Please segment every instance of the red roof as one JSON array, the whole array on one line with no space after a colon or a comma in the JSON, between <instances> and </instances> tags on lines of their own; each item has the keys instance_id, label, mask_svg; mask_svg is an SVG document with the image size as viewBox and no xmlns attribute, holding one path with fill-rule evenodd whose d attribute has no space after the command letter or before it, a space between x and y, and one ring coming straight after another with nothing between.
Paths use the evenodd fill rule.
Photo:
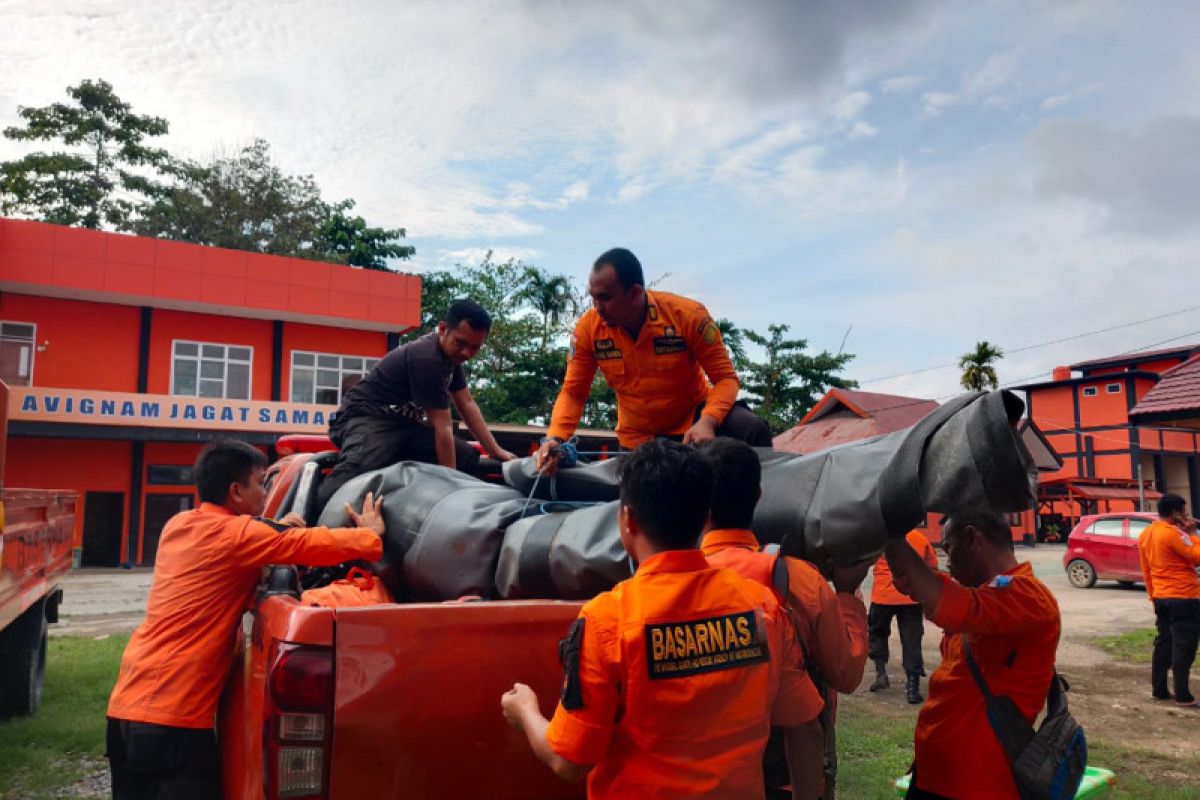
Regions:
<instances>
[{"instance_id":1,"label":"red roof","mask_svg":"<svg viewBox=\"0 0 1200 800\"><path fill-rule=\"evenodd\" d=\"M775 449L787 452L808 453L851 442L908 428L939 406L935 401L901 396L832 388L796 426L774 438Z\"/></svg>"},{"instance_id":2,"label":"red roof","mask_svg":"<svg viewBox=\"0 0 1200 800\"><path fill-rule=\"evenodd\" d=\"M1186 411L1200 411L1200 353L1193 356L1187 361L1163 372L1160 380L1135 406L1130 412L1130 416L1136 416Z\"/></svg>"},{"instance_id":3,"label":"red roof","mask_svg":"<svg viewBox=\"0 0 1200 800\"><path fill-rule=\"evenodd\" d=\"M1070 369L1077 370L1107 366L1115 366L1138 363L1143 363L1161 357L1176 355L1186 357L1194 355L1200 351L1200 345L1187 345L1171 348L1129 353L1084 361L1070 365Z\"/></svg>"}]
</instances>

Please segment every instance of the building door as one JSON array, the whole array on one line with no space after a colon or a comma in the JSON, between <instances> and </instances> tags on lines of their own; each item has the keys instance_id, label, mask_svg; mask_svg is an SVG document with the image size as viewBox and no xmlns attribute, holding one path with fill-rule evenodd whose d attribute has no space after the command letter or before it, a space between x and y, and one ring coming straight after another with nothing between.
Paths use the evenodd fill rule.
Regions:
<instances>
[{"instance_id":1,"label":"building door","mask_svg":"<svg viewBox=\"0 0 1200 800\"><path fill-rule=\"evenodd\" d=\"M190 493L150 493L145 496L145 509L143 525L142 559L141 563L148 566L154 564L160 537L163 528L168 520L179 512L190 510L194 504L194 495Z\"/></svg>"},{"instance_id":2,"label":"building door","mask_svg":"<svg viewBox=\"0 0 1200 800\"><path fill-rule=\"evenodd\" d=\"M99 492L87 491L84 497L84 514L81 565L85 567L118 567L122 561L120 550L124 512L124 492Z\"/></svg>"}]
</instances>

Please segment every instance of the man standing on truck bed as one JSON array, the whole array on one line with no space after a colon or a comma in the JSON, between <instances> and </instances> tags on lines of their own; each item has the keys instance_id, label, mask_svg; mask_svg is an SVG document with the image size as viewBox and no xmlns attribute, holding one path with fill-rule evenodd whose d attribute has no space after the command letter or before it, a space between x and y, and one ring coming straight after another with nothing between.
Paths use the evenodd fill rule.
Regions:
<instances>
[{"instance_id":1,"label":"man standing on truck bed","mask_svg":"<svg viewBox=\"0 0 1200 800\"><path fill-rule=\"evenodd\" d=\"M805 658L804 666L824 698L824 707L818 718L772 736L767 774L769 790L791 783L793 797L807 800L835 797L836 767L836 693L852 694L862 680L867 654L866 611L858 591L871 562L843 568L830 563L827 568L833 587L815 566L804 560L764 552L750 527L761 495L761 465L759 457L747 444L721 436L700 446L699 451L713 468L715 479L708 524L700 547L711 565L728 568L743 577L774 588L784 601ZM786 752L787 776L777 767L784 761L779 752Z\"/></svg>"},{"instance_id":2,"label":"man standing on truck bed","mask_svg":"<svg viewBox=\"0 0 1200 800\"><path fill-rule=\"evenodd\" d=\"M256 517L264 511L266 458L258 449L239 441L218 441L205 446L194 467L201 507L174 515L162 531L145 618L129 640L108 708L107 748L115 800L154 798L209 800L221 797L221 769L214 725L219 696L234 654L242 613L250 603L263 566L279 562L327 567L351 559L378 560L382 555L380 501L367 494L361 516L347 505L347 512L358 527L343 529L308 528L293 514L277 522Z\"/></svg>"},{"instance_id":3,"label":"man standing on truck bed","mask_svg":"<svg viewBox=\"0 0 1200 800\"><path fill-rule=\"evenodd\" d=\"M646 291L641 263L631 251L617 247L602 254L594 263L587 286L594 306L581 317L572 336L566 375L552 413L548 433L536 455L538 467L555 468L551 453L575 432L588 398L597 367L617 395L617 437L622 448L631 449L656 436L675 438L691 445L722 435L738 439L758 447L771 447L769 426L746 407L736 403L739 381L717 326L702 304L673 294Z\"/></svg>"},{"instance_id":4,"label":"man standing on truck bed","mask_svg":"<svg viewBox=\"0 0 1200 800\"><path fill-rule=\"evenodd\" d=\"M472 474L478 470L479 454L465 441L455 436L449 408L452 401L467 427L493 458L504 462L515 457L496 442L468 388L462 367L482 346L492 325L491 316L477 303L467 298L453 301L434 332L391 351L364 378L345 395L330 427L329 436L339 449L337 465L318 487L320 508L347 481L360 474L405 460L433 463Z\"/></svg>"},{"instance_id":5,"label":"man standing on truck bed","mask_svg":"<svg viewBox=\"0 0 1200 800\"><path fill-rule=\"evenodd\" d=\"M763 798L762 756L773 715L777 725L794 725L813 719L822 707L811 681L795 682L801 663L796 640L771 590L708 564L696 545L708 511L713 482L712 469L690 446L654 439L627 456L621 470L619 526L623 546L639 565L635 575L587 603L560 646L565 674L562 696L551 722L542 715L534 691L520 682L501 698L502 712L512 726L525 734L535 755L564 780L578 781L587 775L590 798L658 797Z\"/></svg>"}]
</instances>

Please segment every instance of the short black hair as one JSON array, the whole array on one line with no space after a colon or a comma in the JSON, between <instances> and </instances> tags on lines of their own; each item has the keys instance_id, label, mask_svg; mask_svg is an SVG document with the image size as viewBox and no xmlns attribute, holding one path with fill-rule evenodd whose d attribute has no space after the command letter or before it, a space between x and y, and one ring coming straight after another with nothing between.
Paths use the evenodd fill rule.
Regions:
<instances>
[{"instance_id":1,"label":"short black hair","mask_svg":"<svg viewBox=\"0 0 1200 800\"><path fill-rule=\"evenodd\" d=\"M635 285L644 286L644 277L641 263L631 251L625 248L618 247L609 250L599 256L594 263L592 271L598 271L607 265L612 267L622 288L626 290Z\"/></svg>"},{"instance_id":2,"label":"short black hair","mask_svg":"<svg viewBox=\"0 0 1200 800\"><path fill-rule=\"evenodd\" d=\"M728 437L719 437L700 444L698 451L713 469L714 481L710 510L711 527L719 529L739 528L746 529L751 528L755 509L760 495L762 469L758 455L746 442Z\"/></svg>"},{"instance_id":3,"label":"short black hair","mask_svg":"<svg viewBox=\"0 0 1200 800\"><path fill-rule=\"evenodd\" d=\"M1011 528L1003 516L997 513L989 511L972 511L950 515L944 519L943 538L953 529L972 527L992 543L996 545L1003 545L1013 549L1012 533Z\"/></svg>"},{"instance_id":4,"label":"short black hair","mask_svg":"<svg viewBox=\"0 0 1200 800\"><path fill-rule=\"evenodd\" d=\"M1175 513L1183 511L1186 506L1186 501L1182 496L1171 493L1166 493L1157 501L1157 511L1160 518L1166 519Z\"/></svg>"},{"instance_id":5,"label":"short black hair","mask_svg":"<svg viewBox=\"0 0 1200 800\"><path fill-rule=\"evenodd\" d=\"M267 458L260 450L245 442L238 440L217 440L206 445L198 456L194 469L197 490L201 501L222 505L226 501L231 483L248 484L253 469L267 467Z\"/></svg>"},{"instance_id":6,"label":"short black hair","mask_svg":"<svg viewBox=\"0 0 1200 800\"><path fill-rule=\"evenodd\" d=\"M623 458L620 471L620 500L650 540L660 548L668 550L692 549L696 547L709 511L713 482L713 472L707 461L691 447L667 440L656 439L645 443Z\"/></svg>"},{"instance_id":7,"label":"short black hair","mask_svg":"<svg viewBox=\"0 0 1200 800\"><path fill-rule=\"evenodd\" d=\"M449 306L443 318L447 328L454 329L463 321L467 321L470 327L475 330L490 331L492 324L492 319L488 312L478 303L470 299L460 298L453 301Z\"/></svg>"}]
</instances>

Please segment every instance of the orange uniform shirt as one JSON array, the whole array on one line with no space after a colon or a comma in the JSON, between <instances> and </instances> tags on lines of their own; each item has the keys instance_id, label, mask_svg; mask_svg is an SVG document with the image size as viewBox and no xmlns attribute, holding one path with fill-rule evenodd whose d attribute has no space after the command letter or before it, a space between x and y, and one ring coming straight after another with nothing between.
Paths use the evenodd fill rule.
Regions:
<instances>
[{"instance_id":1,"label":"orange uniform shirt","mask_svg":"<svg viewBox=\"0 0 1200 800\"><path fill-rule=\"evenodd\" d=\"M800 559L785 557L789 578L789 590L798 606L793 617L805 650L831 688L844 694L852 693L861 681L867 657L866 609L861 599L855 595L836 592L813 565ZM744 577L772 587L772 570L777 556L762 552L754 532L744 529L711 530L703 538L702 551L712 565L730 569Z\"/></svg>"},{"instance_id":2,"label":"orange uniform shirt","mask_svg":"<svg viewBox=\"0 0 1200 800\"><path fill-rule=\"evenodd\" d=\"M974 657L993 694L1009 696L1031 724L1044 706L1053 674L1061 626L1058 604L1049 589L1034 577L1030 564L1022 563L980 588L967 588L943 576L945 584L937 606L926 614L946 632L941 643L942 662L930 678L928 698L919 713L915 735L916 783L924 790L950 798L1013 799L1018 797L1008 761L986 718L984 698L971 675L962 650L962 634L967 636Z\"/></svg>"},{"instance_id":3,"label":"orange uniform shirt","mask_svg":"<svg viewBox=\"0 0 1200 800\"><path fill-rule=\"evenodd\" d=\"M1159 519L1146 528L1139 537L1138 544L1139 556L1148 594L1151 599L1200 599L1200 578L1195 571L1200 562L1200 535L1190 534L1167 521Z\"/></svg>"},{"instance_id":4,"label":"orange uniform shirt","mask_svg":"<svg viewBox=\"0 0 1200 800\"><path fill-rule=\"evenodd\" d=\"M593 308L588 310L578 322L573 335L565 379L552 413L548 435L565 439L575 433L598 367L617 396L617 436L622 447L631 449L657 435L682 435L691 427L697 405L704 404L703 412L722 422L738 396L739 381L717 327L701 303L664 292L647 292L648 314L635 342L622 327L610 328Z\"/></svg>"},{"instance_id":5,"label":"orange uniform shirt","mask_svg":"<svg viewBox=\"0 0 1200 800\"><path fill-rule=\"evenodd\" d=\"M798 649L772 592L727 570L712 568L698 550L661 552L643 562L634 576L588 602L581 611L578 658L578 702L571 700L572 670L546 734L550 749L572 762L595 765L588 778L588 798L671 797L762 798L764 789L761 759L771 724L794 725L805 721L802 710L811 702L781 684L781 670L800 664Z\"/></svg>"},{"instance_id":6,"label":"orange uniform shirt","mask_svg":"<svg viewBox=\"0 0 1200 800\"><path fill-rule=\"evenodd\" d=\"M242 612L249 606L263 566L278 562L327 567L351 559L378 560L382 555L382 542L374 532L364 529L281 529L246 515L236 515L222 506L202 502L200 508L174 515L163 529L144 621L138 626L125 649L116 686L111 694L107 714L113 718L184 728L212 728L220 693L231 665Z\"/></svg>"},{"instance_id":7,"label":"orange uniform shirt","mask_svg":"<svg viewBox=\"0 0 1200 800\"><path fill-rule=\"evenodd\" d=\"M888 605L915 605L916 601L899 591L894 584L892 573L885 557L881 556L872 569L873 582L871 596L871 604ZM937 570L939 565L936 553L931 543L919 530L912 530L906 536L906 540L911 548L920 555L931 569Z\"/></svg>"}]
</instances>

